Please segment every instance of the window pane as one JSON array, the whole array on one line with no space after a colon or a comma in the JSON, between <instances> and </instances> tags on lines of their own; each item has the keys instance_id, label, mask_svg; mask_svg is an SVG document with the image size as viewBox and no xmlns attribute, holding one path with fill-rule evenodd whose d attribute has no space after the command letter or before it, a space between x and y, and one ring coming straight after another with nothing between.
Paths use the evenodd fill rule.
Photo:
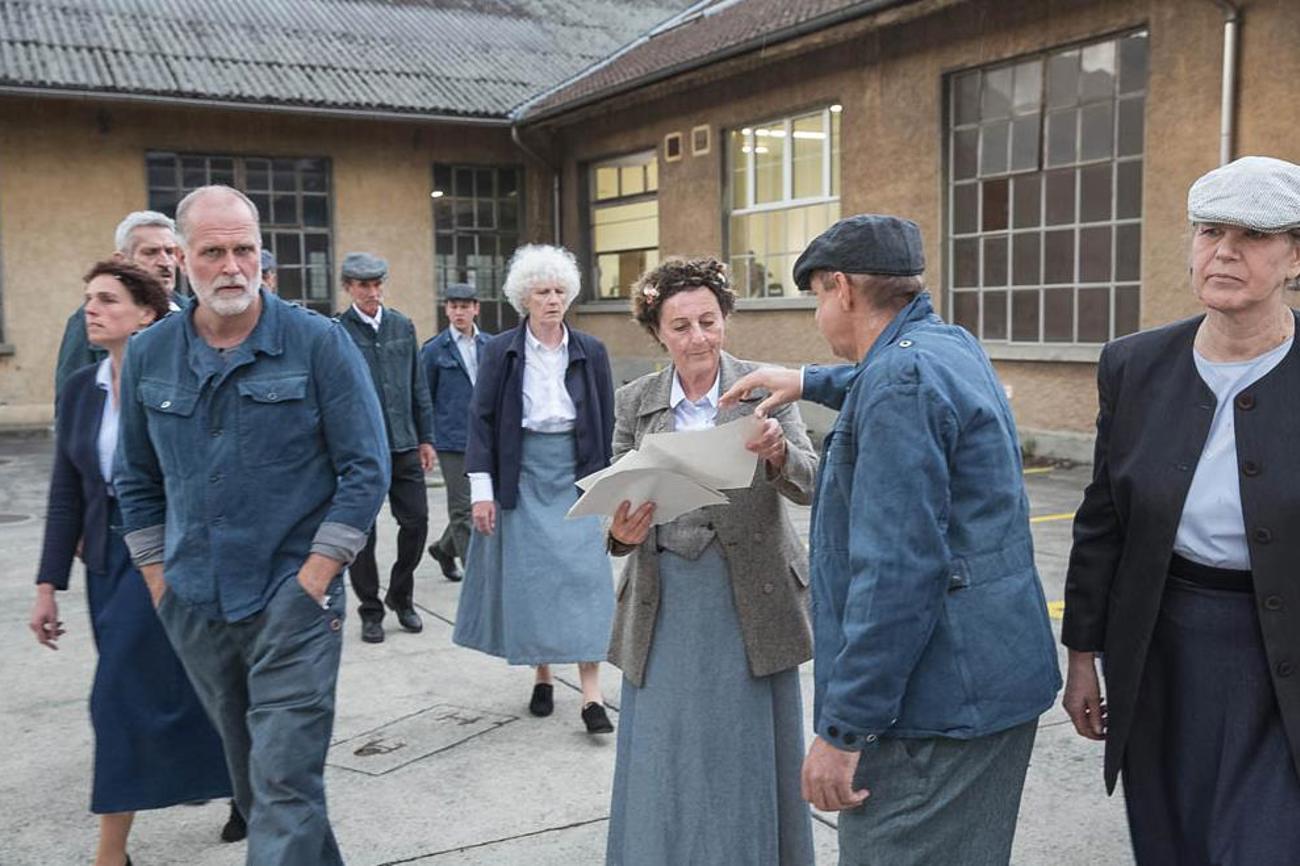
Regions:
<instances>
[{"instance_id":1,"label":"window pane","mask_svg":"<svg viewBox=\"0 0 1300 866\"><path fill-rule=\"evenodd\" d=\"M838 195L840 187L840 120L841 112L834 111L830 112L831 120L831 184L830 195Z\"/></svg>"},{"instance_id":2,"label":"window pane","mask_svg":"<svg viewBox=\"0 0 1300 866\"><path fill-rule=\"evenodd\" d=\"M997 231L1005 229L1008 224L1008 199L1009 181L1005 179L982 182L983 202L982 227L983 231Z\"/></svg>"},{"instance_id":3,"label":"window pane","mask_svg":"<svg viewBox=\"0 0 1300 866\"><path fill-rule=\"evenodd\" d=\"M328 227L328 198L324 196L304 196L302 202L302 220L304 225L322 227Z\"/></svg>"},{"instance_id":4,"label":"window pane","mask_svg":"<svg viewBox=\"0 0 1300 866\"><path fill-rule=\"evenodd\" d=\"M1002 235L989 238L984 238L983 243L983 285L996 287L1007 285L1008 268L1007 237Z\"/></svg>"},{"instance_id":5,"label":"window pane","mask_svg":"<svg viewBox=\"0 0 1300 866\"><path fill-rule=\"evenodd\" d=\"M1017 177L1013 181L1013 225L1018 228L1038 226L1041 222L1041 175L1034 175Z\"/></svg>"},{"instance_id":6,"label":"window pane","mask_svg":"<svg viewBox=\"0 0 1300 866\"><path fill-rule=\"evenodd\" d=\"M1075 162L1077 154L1077 109L1049 113L1047 120L1047 165L1060 165Z\"/></svg>"},{"instance_id":7,"label":"window pane","mask_svg":"<svg viewBox=\"0 0 1300 866\"><path fill-rule=\"evenodd\" d=\"M1087 106L1081 110L1082 127L1081 131L1080 158L1083 161L1110 157L1112 153L1114 126L1113 103L1107 102Z\"/></svg>"},{"instance_id":8,"label":"window pane","mask_svg":"<svg viewBox=\"0 0 1300 866\"><path fill-rule=\"evenodd\" d=\"M1017 65L1014 72L1014 85L1013 110L1018 114L1038 111L1042 97L1042 63L1038 59Z\"/></svg>"},{"instance_id":9,"label":"window pane","mask_svg":"<svg viewBox=\"0 0 1300 866\"><path fill-rule=\"evenodd\" d=\"M1107 221L1111 219L1112 177L1112 164L1108 162L1100 165L1090 166L1080 170L1080 222Z\"/></svg>"},{"instance_id":10,"label":"window pane","mask_svg":"<svg viewBox=\"0 0 1300 866\"><path fill-rule=\"evenodd\" d=\"M194 189L207 184L207 166L205 158L188 156L181 159L181 167L182 183L186 189Z\"/></svg>"},{"instance_id":11,"label":"window pane","mask_svg":"<svg viewBox=\"0 0 1300 866\"><path fill-rule=\"evenodd\" d=\"M498 171L498 196L502 198L508 198L517 199L519 186L518 171L514 169L502 169ZM651 165L657 165L652 160Z\"/></svg>"},{"instance_id":12,"label":"window pane","mask_svg":"<svg viewBox=\"0 0 1300 866\"><path fill-rule=\"evenodd\" d=\"M328 192L328 177L324 161L315 159L304 159L298 161L303 191L311 192Z\"/></svg>"},{"instance_id":13,"label":"window pane","mask_svg":"<svg viewBox=\"0 0 1300 866\"><path fill-rule=\"evenodd\" d=\"M731 204L733 211L749 207L748 172L748 164L752 147L749 138L738 131L731 131L729 135L729 156L731 187Z\"/></svg>"},{"instance_id":14,"label":"window pane","mask_svg":"<svg viewBox=\"0 0 1300 866\"><path fill-rule=\"evenodd\" d=\"M147 174L147 181L150 187L175 188L177 184L176 162L173 156L169 155L150 155L146 158Z\"/></svg>"},{"instance_id":15,"label":"window pane","mask_svg":"<svg viewBox=\"0 0 1300 866\"><path fill-rule=\"evenodd\" d=\"M595 171L596 200L619 197L619 172L617 167L611 166L598 166Z\"/></svg>"},{"instance_id":16,"label":"window pane","mask_svg":"<svg viewBox=\"0 0 1300 866\"><path fill-rule=\"evenodd\" d=\"M1015 172L1039 168L1039 152L1040 118L1038 113L1018 118L1012 122L1012 145L1011 170Z\"/></svg>"},{"instance_id":17,"label":"window pane","mask_svg":"<svg viewBox=\"0 0 1300 866\"><path fill-rule=\"evenodd\" d=\"M1010 130L1010 125L1006 122L995 122L981 127L981 175L989 175L1005 173L1008 167L1008 149Z\"/></svg>"},{"instance_id":18,"label":"window pane","mask_svg":"<svg viewBox=\"0 0 1300 866\"><path fill-rule=\"evenodd\" d=\"M438 231L448 231L452 229L452 203L444 198L443 198L436 201L434 206L435 222L435 229Z\"/></svg>"},{"instance_id":19,"label":"window pane","mask_svg":"<svg viewBox=\"0 0 1300 866\"><path fill-rule=\"evenodd\" d=\"M507 231L517 231L519 224L519 209L517 199L507 198L500 201L497 208L498 228Z\"/></svg>"},{"instance_id":20,"label":"window pane","mask_svg":"<svg viewBox=\"0 0 1300 866\"><path fill-rule=\"evenodd\" d=\"M472 197L474 193L473 186L473 170L465 168L457 168L454 173L454 186L453 195L460 197Z\"/></svg>"},{"instance_id":21,"label":"window pane","mask_svg":"<svg viewBox=\"0 0 1300 866\"><path fill-rule=\"evenodd\" d=\"M450 195L452 191L452 182L451 167L446 165L434 165L434 189L443 191L445 194Z\"/></svg>"},{"instance_id":22,"label":"window pane","mask_svg":"<svg viewBox=\"0 0 1300 866\"><path fill-rule=\"evenodd\" d=\"M1069 106L1077 103L1079 76L1079 51L1069 51L1051 57L1048 62L1047 104L1052 108Z\"/></svg>"},{"instance_id":23,"label":"window pane","mask_svg":"<svg viewBox=\"0 0 1300 866\"><path fill-rule=\"evenodd\" d=\"M1137 331L1139 327L1140 304L1139 287L1135 286L1118 286L1115 290L1115 337L1123 336Z\"/></svg>"},{"instance_id":24,"label":"window pane","mask_svg":"<svg viewBox=\"0 0 1300 866\"><path fill-rule=\"evenodd\" d=\"M1081 99L1086 102L1102 99L1108 100L1113 96L1115 88L1115 69L1116 59L1115 44L1112 40L1087 46L1081 51Z\"/></svg>"},{"instance_id":25,"label":"window pane","mask_svg":"<svg viewBox=\"0 0 1300 866\"><path fill-rule=\"evenodd\" d=\"M486 200L480 199L476 202L476 212L477 226L480 228L491 228L495 227L495 221L493 203L490 199Z\"/></svg>"},{"instance_id":26,"label":"window pane","mask_svg":"<svg viewBox=\"0 0 1300 866\"><path fill-rule=\"evenodd\" d=\"M1039 285L1041 277L1041 236L1038 232L1018 233L1013 236L1013 284L1018 285Z\"/></svg>"},{"instance_id":27,"label":"window pane","mask_svg":"<svg viewBox=\"0 0 1300 866\"><path fill-rule=\"evenodd\" d=\"M795 118L792 124L793 128L793 198L819 197L826 194L823 181L823 150L826 139L826 133L823 127L823 116L820 112L816 114Z\"/></svg>"},{"instance_id":28,"label":"window pane","mask_svg":"<svg viewBox=\"0 0 1300 866\"><path fill-rule=\"evenodd\" d=\"M979 120L980 72L971 72L959 76L954 80L955 123L959 125L973 123Z\"/></svg>"},{"instance_id":29,"label":"window pane","mask_svg":"<svg viewBox=\"0 0 1300 866\"><path fill-rule=\"evenodd\" d=\"M281 298L291 301L301 301L305 300L303 292L303 271L297 267L281 267L276 273L277 281L277 293Z\"/></svg>"},{"instance_id":30,"label":"window pane","mask_svg":"<svg viewBox=\"0 0 1300 866\"><path fill-rule=\"evenodd\" d=\"M177 190L154 189L150 191L148 199L150 209L158 211L174 218L180 196Z\"/></svg>"},{"instance_id":31,"label":"window pane","mask_svg":"<svg viewBox=\"0 0 1300 866\"><path fill-rule=\"evenodd\" d=\"M953 286L958 287L974 287L978 285L979 269L979 241L975 239L960 239L953 242Z\"/></svg>"},{"instance_id":32,"label":"window pane","mask_svg":"<svg viewBox=\"0 0 1300 866\"><path fill-rule=\"evenodd\" d=\"M1044 289L1043 297L1044 342L1070 342L1074 339L1073 330L1073 288L1068 288Z\"/></svg>"},{"instance_id":33,"label":"window pane","mask_svg":"<svg viewBox=\"0 0 1300 866\"><path fill-rule=\"evenodd\" d=\"M625 166L620 169L620 191L622 196L636 195L646 192L645 173L643 165L635 165L633 166Z\"/></svg>"},{"instance_id":34,"label":"window pane","mask_svg":"<svg viewBox=\"0 0 1300 866\"><path fill-rule=\"evenodd\" d=\"M271 222L282 225L290 225L299 223L298 216L297 197L291 194L283 195L278 194L273 197L272 204L273 215Z\"/></svg>"},{"instance_id":35,"label":"window pane","mask_svg":"<svg viewBox=\"0 0 1300 866\"><path fill-rule=\"evenodd\" d=\"M623 205L610 205L597 208L593 211L593 242L595 251L599 253L626 250L658 247L658 203L654 199Z\"/></svg>"},{"instance_id":36,"label":"window pane","mask_svg":"<svg viewBox=\"0 0 1300 866\"><path fill-rule=\"evenodd\" d=\"M953 228L955 233L962 234L975 232L979 230L978 210L979 203L978 198L979 184L962 184L953 187Z\"/></svg>"},{"instance_id":37,"label":"window pane","mask_svg":"<svg viewBox=\"0 0 1300 866\"><path fill-rule=\"evenodd\" d=\"M977 173L978 159L979 130L975 129L956 131L953 136L953 175L955 180L961 180L975 177Z\"/></svg>"},{"instance_id":38,"label":"window pane","mask_svg":"<svg viewBox=\"0 0 1300 866\"><path fill-rule=\"evenodd\" d=\"M1115 232L1115 280L1134 281L1140 279L1141 226L1137 224L1127 224L1117 226Z\"/></svg>"},{"instance_id":39,"label":"window pane","mask_svg":"<svg viewBox=\"0 0 1300 866\"><path fill-rule=\"evenodd\" d=\"M1136 155L1143 152L1144 119L1143 117L1145 102L1143 97L1122 100L1118 105L1119 115L1117 141L1117 155L1122 156Z\"/></svg>"},{"instance_id":40,"label":"window pane","mask_svg":"<svg viewBox=\"0 0 1300 866\"><path fill-rule=\"evenodd\" d=\"M278 267L295 266L302 264L301 240L299 234L285 232L273 234L273 247Z\"/></svg>"},{"instance_id":41,"label":"window pane","mask_svg":"<svg viewBox=\"0 0 1300 866\"><path fill-rule=\"evenodd\" d=\"M270 164L269 160L249 159L245 161L245 177L248 190L269 191L270 187Z\"/></svg>"},{"instance_id":42,"label":"window pane","mask_svg":"<svg viewBox=\"0 0 1300 866\"><path fill-rule=\"evenodd\" d=\"M1080 229L1079 237L1079 280L1084 283L1105 282L1111 280L1111 239L1112 231L1109 226Z\"/></svg>"},{"instance_id":43,"label":"window pane","mask_svg":"<svg viewBox=\"0 0 1300 866\"><path fill-rule=\"evenodd\" d=\"M1074 240L1073 230L1047 232L1044 236L1043 258L1044 264L1044 284L1074 283L1075 269Z\"/></svg>"},{"instance_id":44,"label":"window pane","mask_svg":"<svg viewBox=\"0 0 1300 866\"><path fill-rule=\"evenodd\" d=\"M1110 288L1080 288L1078 292L1078 341L1085 343L1101 343L1109 340Z\"/></svg>"},{"instance_id":45,"label":"window pane","mask_svg":"<svg viewBox=\"0 0 1300 866\"><path fill-rule=\"evenodd\" d=\"M978 292L953 292L952 297L952 303L953 307L951 321L955 324L963 327L975 334L979 334L979 309L980 297Z\"/></svg>"},{"instance_id":46,"label":"window pane","mask_svg":"<svg viewBox=\"0 0 1300 866\"><path fill-rule=\"evenodd\" d=\"M272 217L271 208L271 199L269 194L249 192L248 196L253 203L257 210L261 221L270 222Z\"/></svg>"},{"instance_id":47,"label":"window pane","mask_svg":"<svg viewBox=\"0 0 1300 866\"><path fill-rule=\"evenodd\" d=\"M756 179L755 202L759 204L779 201L784 198L783 179L783 157L785 145L785 131L783 122L755 128L755 140L754 153L756 165Z\"/></svg>"},{"instance_id":48,"label":"window pane","mask_svg":"<svg viewBox=\"0 0 1300 866\"><path fill-rule=\"evenodd\" d=\"M295 161L287 159L277 159L272 161L272 184L274 192L282 192L291 193L297 191L296 170Z\"/></svg>"},{"instance_id":49,"label":"window pane","mask_svg":"<svg viewBox=\"0 0 1300 866\"><path fill-rule=\"evenodd\" d=\"M1010 113L1013 83L1013 70L1010 66L984 72L983 79L981 110L981 119L986 120L1005 117Z\"/></svg>"},{"instance_id":50,"label":"window pane","mask_svg":"<svg viewBox=\"0 0 1300 866\"><path fill-rule=\"evenodd\" d=\"M495 195L494 184L494 172L490 169L479 169L475 171L475 195L480 198L490 198Z\"/></svg>"},{"instance_id":51,"label":"window pane","mask_svg":"<svg viewBox=\"0 0 1300 866\"><path fill-rule=\"evenodd\" d=\"M1147 47L1148 41L1146 34L1139 34L1119 41L1119 93L1130 93L1145 89L1147 77L1148 57Z\"/></svg>"},{"instance_id":52,"label":"window pane","mask_svg":"<svg viewBox=\"0 0 1300 866\"><path fill-rule=\"evenodd\" d=\"M1050 226L1075 222L1075 173L1072 169L1063 171L1050 172L1045 175L1046 185L1045 193L1046 223Z\"/></svg>"},{"instance_id":53,"label":"window pane","mask_svg":"<svg viewBox=\"0 0 1300 866\"><path fill-rule=\"evenodd\" d=\"M209 160L209 182L215 184L223 184L229 186L235 186L235 171L233 158L214 157Z\"/></svg>"},{"instance_id":54,"label":"window pane","mask_svg":"<svg viewBox=\"0 0 1300 866\"><path fill-rule=\"evenodd\" d=\"M1136 218L1141 216L1143 165L1141 161L1122 162L1117 165L1116 218Z\"/></svg>"},{"instance_id":55,"label":"window pane","mask_svg":"<svg viewBox=\"0 0 1300 866\"><path fill-rule=\"evenodd\" d=\"M1012 340L1022 342L1039 342L1039 289L1031 290L1016 290L1012 292Z\"/></svg>"},{"instance_id":56,"label":"window pane","mask_svg":"<svg viewBox=\"0 0 1300 866\"><path fill-rule=\"evenodd\" d=\"M983 304L983 338L987 340L1005 340L1007 336L1007 292L1000 290L982 292Z\"/></svg>"},{"instance_id":57,"label":"window pane","mask_svg":"<svg viewBox=\"0 0 1300 866\"><path fill-rule=\"evenodd\" d=\"M464 198L458 198L454 201L453 205L455 216L455 224L457 228L473 228L474 222L474 204L472 196Z\"/></svg>"}]
</instances>

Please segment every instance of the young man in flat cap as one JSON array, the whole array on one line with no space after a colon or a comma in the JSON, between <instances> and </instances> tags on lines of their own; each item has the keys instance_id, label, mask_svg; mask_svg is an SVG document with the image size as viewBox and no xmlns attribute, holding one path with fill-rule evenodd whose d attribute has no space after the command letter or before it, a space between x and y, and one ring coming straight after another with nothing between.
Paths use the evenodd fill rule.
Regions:
<instances>
[{"instance_id":1,"label":"young man in flat cap","mask_svg":"<svg viewBox=\"0 0 1300 866\"><path fill-rule=\"evenodd\" d=\"M342 285L352 300L351 306L337 317L366 360L384 416L391 455L392 477L388 500L398 526L397 555L382 604L379 597L379 577L375 552L377 530L372 526L367 543L350 567L351 584L360 601L361 635L364 642L376 643L384 641L383 617L385 605L394 611L402 629L415 633L422 631L422 621L413 605L414 571L422 555L428 527L428 512L424 475L433 465L433 413L423 369L418 362L415 327L407 317L383 304L384 288L388 273L387 261L368 253L349 253L342 264Z\"/></svg>"},{"instance_id":2,"label":"young man in flat cap","mask_svg":"<svg viewBox=\"0 0 1300 866\"><path fill-rule=\"evenodd\" d=\"M278 294L278 281L277 272L278 264L275 256L270 250L263 248L261 253L262 287L272 294Z\"/></svg>"},{"instance_id":3,"label":"young man in flat cap","mask_svg":"<svg viewBox=\"0 0 1300 866\"><path fill-rule=\"evenodd\" d=\"M464 574L455 560L464 561L471 533L470 483L463 468L468 435L468 417L480 352L488 339L475 324L480 310L475 287L468 284L450 284L444 290L444 309L450 323L448 328L424 344L420 354L434 410L435 447L440 463L445 484L449 521L440 539L428 548L429 553L439 564L445 579L459 582Z\"/></svg>"},{"instance_id":4,"label":"young man in flat cap","mask_svg":"<svg viewBox=\"0 0 1300 866\"><path fill-rule=\"evenodd\" d=\"M921 278L925 264L917 225L891 216L861 215L841 220L812 242L794 265L796 283L817 296L816 324L836 354L854 366L757 371L740 379L722 399L724 405L761 386L772 391L758 411L803 397L840 411L825 444L810 534L815 642L815 737L803 769L804 796L821 810L839 810L841 866L1008 863L1020 798L1039 715L1051 705L1061 682L1045 601L1034 564L1017 431L1001 385L976 339L936 316Z\"/></svg>"}]
</instances>

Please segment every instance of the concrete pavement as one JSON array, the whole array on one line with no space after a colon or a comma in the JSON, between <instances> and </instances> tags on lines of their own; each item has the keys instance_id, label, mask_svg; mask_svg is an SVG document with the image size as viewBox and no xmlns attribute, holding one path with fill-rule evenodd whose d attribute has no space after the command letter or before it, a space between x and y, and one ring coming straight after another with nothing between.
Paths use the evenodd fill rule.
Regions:
<instances>
[{"instance_id":1,"label":"concrete pavement","mask_svg":"<svg viewBox=\"0 0 1300 866\"><path fill-rule=\"evenodd\" d=\"M527 714L531 672L452 645L450 639L459 587L444 581L427 557L417 572L416 598L426 624L422 635L405 634L388 617L388 641L377 646L360 642L354 603L347 619L337 718L327 777L332 820L349 864L372 866L413 863L429 866L554 866L603 862L615 737L591 738L582 730L575 668L559 669L555 716L538 720ZM86 703L94 660L80 568L59 600L68 631L57 654L37 646L26 627L40 547L52 443L48 438L0 438L0 622L0 864L7 866L90 863L97 821L88 812L92 739ZM1131 863L1121 799L1103 796L1100 746L1077 737L1058 706L1043 716L1026 787L1013 861L1021 866ZM235 866L244 862L243 844L223 845L216 837L227 812L224 802L140 813L132 837L131 853L137 865ZM1048 600L1061 600L1070 521L1087 478L1087 468L1029 474L1026 478L1035 516L1048 518L1034 524L1039 566ZM836 863L835 816L818 816L815 825L819 864ZM395 526L386 511L381 517L380 563L391 563ZM441 530L446 513L441 489L430 489L431 534ZM619 705L619 672L606 666L603 677L609 704ZM803 672L806 714L810 712L811 668ZM795 509L795 518L806 534L807 510Z\"/></svg>"}]
</instances>

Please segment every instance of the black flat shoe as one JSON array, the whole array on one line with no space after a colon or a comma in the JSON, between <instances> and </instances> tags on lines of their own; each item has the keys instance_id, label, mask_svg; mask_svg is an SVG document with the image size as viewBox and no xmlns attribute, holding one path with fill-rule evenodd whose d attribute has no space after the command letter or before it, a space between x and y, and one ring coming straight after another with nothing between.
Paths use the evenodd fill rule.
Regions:
<instances>
[{"instance_id":1,"label":"black flat shoe","mask_svg":"<svg viewBox=\"0 0 1300 866\"><path fill-rule=\"evenodd\" d=\"M529 710L532 715L539 717L545 717L551 715L554 709L553 694L553 686L548 683L535 683L529 706Z\"/></svg>"},{"instance_id":2,"label":"black flat shoe","mask_svg":"<svg viewBox=\"0 0 1300 866\"><path fill-rule=\"evenodd\" d=\"M363 642L372 643L380 643L384 641L385 637L382 621L378 620L364 620L361 624L361 638Z\"/></svg>"},{"instance_id":3,"label":"black flat shoe","mask_svg":"<svg viewBox=\"0 0 1300 866\"><path fill-rule=\"evenodd\" d=\"M463 571L457 566L455 558L444 553L434 545L428 547L428 553L439 565L444 578L452 582L460 582L463 578Z\"/></svg>"},{"instance_id":4,"label":"black flat shoe","mask_svg":"<svg viewBox=\"0 0 1300 866\"><path fill-rule=\"evenodd\" d=\"M128 853L125 861L124 866L133 866L133 865L132 861Z\"/></svg>"},{"instance_id":5,"label":"black flat shoe","mask_svg":"<svg viewBox=\"0 0 1300 866\"><path fill-rule=\"evenodd\" d=\"M247 827L245 819L235 802L230 800L230 816L221 831L220 837L222 842L232 843L244 840L247 836Z\"/></svg>"},{"instance_id":6,"label":"black flat shoe","mask_svg":"<svg viewBox=\"0 0 1300 866\"><path fill-rule=\"evenodd\" d=\"M412 608L406 608L404 609L395 609L395 613L400 627L404 630L411 633L420 633L423 628L422 620L418 613Z\"/></svg>"},{"instance_id":7,"label":"black flat shoe","mask_svg":"<svg viewBox=\"0 0 1300 866\"><path fill-rule=\"evenodd\" d=\"M591 702L584 706L581 712L581 717L589 734L604 734L614 732L614 727L601 703Z\"/></svg>"}]
</instances>

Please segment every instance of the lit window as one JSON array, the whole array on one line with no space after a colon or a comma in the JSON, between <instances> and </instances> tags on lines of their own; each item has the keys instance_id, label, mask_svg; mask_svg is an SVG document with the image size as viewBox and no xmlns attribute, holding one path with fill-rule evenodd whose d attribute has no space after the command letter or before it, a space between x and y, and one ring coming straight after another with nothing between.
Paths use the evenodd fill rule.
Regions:
<instances>
[{"instance_id":1,"label":"lit window","mask_svg":"<svg viewBox=\"0 0 1300 866\"><path fill-rule=\"evenodd\" d=\"M610 299L627 297L633 284L645 271L657 266L659 260L658 187L658 162L654 150L593 164L590 168L589 200L592 261L592 281L597 299Z\"/></svg>"}]
</instances>

